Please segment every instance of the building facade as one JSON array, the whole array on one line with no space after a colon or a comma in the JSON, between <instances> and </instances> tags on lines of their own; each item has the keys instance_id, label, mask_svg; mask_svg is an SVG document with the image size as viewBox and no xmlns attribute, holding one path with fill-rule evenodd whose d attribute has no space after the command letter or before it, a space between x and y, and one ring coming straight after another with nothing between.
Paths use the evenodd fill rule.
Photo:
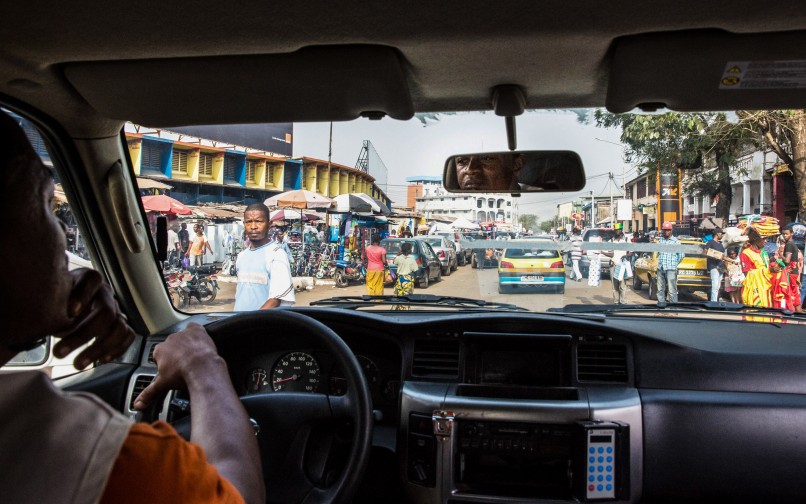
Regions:
<instances>
[{"instance_id":1,"label":"building facade","mask_svg":"<svg viewBox=\"0 0 806 504\"><path fill-rule=\"evenodd\" d=\"M462 217L479 223L492 222L509 225L517 224L517 213L511 196L499 194L485 194L450 193L443 187L441 176L420 176L407 178L409 198L414 200L414 208L428 219L441 216Z\"/></svg>"}]
</instances>

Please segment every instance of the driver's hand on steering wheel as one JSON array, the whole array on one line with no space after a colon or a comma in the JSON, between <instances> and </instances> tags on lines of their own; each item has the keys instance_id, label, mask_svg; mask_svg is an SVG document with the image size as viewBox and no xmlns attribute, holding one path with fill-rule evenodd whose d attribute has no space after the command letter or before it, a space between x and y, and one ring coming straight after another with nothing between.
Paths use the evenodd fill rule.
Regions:
<instances>
[{"instance_id":1,"label":"driver's hand on steering wheel","mask_svg":"<svg viewBox=\"0 0 806 504\"><path fill-rule=\"evenodd\" d=\"M191 322L185 329L169 336L166 341L155 346L153 357L157 365L158 374L151 384L143 390L135 401L134 406L135 410L144 410L155 401L159 401L171 390L184 389L188 388L188 382L192 381L194 376L219 372L223 372L223 377L228 379L225 361L218 355L216 347L203 326Z\"/></svg>"}]
</instances>

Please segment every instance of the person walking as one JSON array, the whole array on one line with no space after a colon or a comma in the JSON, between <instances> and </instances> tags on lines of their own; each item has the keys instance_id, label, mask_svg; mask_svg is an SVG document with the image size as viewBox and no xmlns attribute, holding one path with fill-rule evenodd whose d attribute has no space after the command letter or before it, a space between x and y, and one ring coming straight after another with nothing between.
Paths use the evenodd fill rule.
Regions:
<instances>
[{"instance_id":1,"label":"person walking","mask_svg":"<svg viewBox=\"0 0 806 504\"><path fill-rule=\"evenodd\" d=\"M204 229L203 225L198 224L193 227L196 233L193 240L187 250L186 255L190 258L190 262L196 267L202 266L203 262L203 257L205 250L209 250L210 254L214 253L204 234Z\"/></svg>"},{"instance_id":2,"label":"person walking","mask_svg":"<svg viewBox=\"0 0 806 504\"><path fill-rule=\"evenodd\" d=\"M670 303L678 303L678 291L677 287L678 267L679 263L683 260L685 254L678 252L670 252L664 251L658 253L657 280L657 295L658 307L665 308L667 301L667 293ZM662 224L661 231L661 235L658 240L658 243L663 246L675 246L680 245L679 240L672 235L673 225L671 221L667 221Z\"/></svg>"},{"instance_id":3,"label":"person walking","mask_svg":"<svg viewBox=\"0 0 806 504\"><path fill-rule=\"evenodd\" d=\"M724 262L726 267L725 280L725 285L724 290L730 297L730 301L738 304L742 304L741 292L744 279L744 275L741 270L740 262L738 258L738 249L735 247L729 247L726 252L727 257Z\"/></svg>"},{"instance_id":4,"label":"person walking","mask_svg":"<svg viewBox=\"0 0 806 504\"><path fill-rule=\"evenodd\" d=\"M710 301L714 302L719 301L719 293L722 283L722 278L725 271L724 260L708 256L707 259L707 267L711 280ZM706 243L705 248L724 254L726 249L721 242L724 233L720 227L716 227L713 231L713 235L711 240Z\"/></svg>"},{"instance_id":5,"label":"person walking","mask_svg":"<svg viewBox=\"0 0 806 504\"><path fill-rule=\"evenodd\" d=\"M743 249L740 255L741 266L742 272L746 275L742 291L742 302L745 306L772 308L771 290L772 286L772 275L769 256L764 247L766 241L755 228L749 227L746 232L749 245Z\"/></svg>"},{"instance_id":6,"label":"person walking","mask_svg":"<svg viewBox=\"0 0 806 504\"><path fill-rule=\"evenodd\" d=\"M248 206L244 212L244 227L251 244L237 255L236 266L238 283L236 289L234 311L245 311L260 310L295 304L295 295L288 258L280 243L271 239L268 234L270 215L269 208L260 202Z\"/></svg>"},{"instance_id":7,"label":"person walking","mask_svg":"<svg viewBox=\"0 0 806 504\"><path fill-rule=\"evenodd\" d=\"M801 287L800 282L803 265L803 254L801 254L794 241L793 225L789 224L782 229L781 236L784 244L782 256L782 260L786 268L784 274L788 276L788 282L789 290L787 304L788 309L798 312L802 312L800 291Z\"/></svg>"},{"instance_id":8,"label":"person walking","mask_svg":"<svg viewBox=\"0 0 806 504\"><path fill-rule=\"evenodd\" d=\"M582 281L582 276L580 272L579 266L582 256L582 250L581 246L583 242L581 237L579 228L575 227L572 232L571 243L571 253L572 273L571 278L578 282Z\"/></svg>"},{"instance_id":9,"label":"person walking","mask_svg":"<svg viewBox=\"0 0 806 504\"><path fill-rule=\"evenodd\" d=\"M627 280L632 277L632 270L629 258L630 254L625 250L604 251L603 254L613 258L613 267L610 273L613 290L614 304L624 304L626 301L626 290ZM616 228L614 237L610 243L629 243L622 231L621 224L616 224Z\"/></svg>"},{"instance_id":10,"label":"person walking","mask_svg":"<svg viewBox=\"0 0 806 504\"><path fill-rule=\"evenodd\" d=\"M382 296L384 293L384 285L386 265L386 249L380 246L380 236L376 234L371 237L371 245L364 250L365 263L367 264L366 284L368 296Z\"/></svg>"},{"instance_id":11,"label":"person walking","mask_svg":"<svg viewBox=\"0 0 806 504\"><path fill-rule=\"evenodd\" d=\"M182 223L181 228L178 232L177 235L182 253L187 252L190 242L189 232L188 232L186 223Z\"/></svg>"},{"instance_id":12,"label":"person walking","mask_svg":"<svg viewBox=\"0 0 806 504\"><path fill-rule=\"evenodd\" d=\"M403 242L400 247L400 252L394 259L393 264L396 268L397 278L394 287L394 294L398 296L413 294L415 274L419 267L415 259L410 256L412 249L412 244L409 242ZM426 270L425 274L429 274Z\"/></svg>"}]
</instances>

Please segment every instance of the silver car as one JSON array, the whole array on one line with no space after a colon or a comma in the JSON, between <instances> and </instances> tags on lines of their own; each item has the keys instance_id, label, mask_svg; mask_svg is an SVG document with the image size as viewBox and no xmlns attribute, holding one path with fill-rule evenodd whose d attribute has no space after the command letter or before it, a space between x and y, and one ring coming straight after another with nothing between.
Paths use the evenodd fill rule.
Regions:
<instances>
[{"instance_id":1,"label":"silver car","mask_svg":"<svg viewBox=\"0 0 806 504\"><path fill-rule=\"evenodd\" d=\"M449 276L452 272L457 270L458 266L458 262L455 244L444 236L431 235L417 238L426 241L433 249L440 261L443 276Z\"/></svg>"}]
</instances>

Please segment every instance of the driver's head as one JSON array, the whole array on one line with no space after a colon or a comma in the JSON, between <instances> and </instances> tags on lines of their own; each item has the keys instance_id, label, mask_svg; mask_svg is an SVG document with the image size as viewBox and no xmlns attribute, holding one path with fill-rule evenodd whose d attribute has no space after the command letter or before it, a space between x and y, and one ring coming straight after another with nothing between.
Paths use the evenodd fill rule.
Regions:
<instances>
[{"instance_id":1,"label":"driver's head","mask_svg":"<svg viewBox=\"0 0 806 504\"><path fill-rule=\"evenodd\" d=\"M456 156L455 160L457 180L460 189L469 190L489 190L493 191L519 189L518 180L518 175L523 166L523 156L515 153L500 153L496 154L485 154L462 156Z\"/></svg>"},{"instance_id":2,"label":"driver's head","mask_svg":"<svg viewBox=\"0 0 806 504\"><path fill-rule=\"evenodd\" d=\"M5 325L0 335L0 344L22 345L64 327L69 323L68 306L73 279L68 275L65 229L53 212L54 183L52 171L42 163L17 121L3 112L0 113L0 206L6 227L2 236L2 247L0 253L2 264L14 266L5 269L2 275L3 289L7 294L0 306L0 318ZM19 247L21 243L36 244L21 253Z\"/></svg>"}]
</instances>

